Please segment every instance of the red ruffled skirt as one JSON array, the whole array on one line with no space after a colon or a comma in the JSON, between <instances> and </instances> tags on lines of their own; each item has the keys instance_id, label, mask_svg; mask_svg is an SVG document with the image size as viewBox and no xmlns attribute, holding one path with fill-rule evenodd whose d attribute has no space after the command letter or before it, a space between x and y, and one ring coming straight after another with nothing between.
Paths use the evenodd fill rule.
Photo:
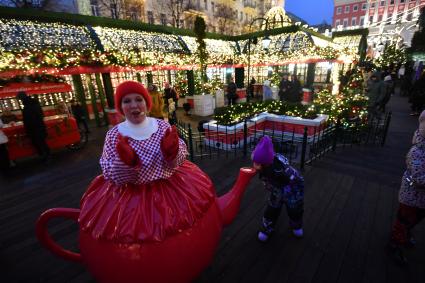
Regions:
<instances>
[{"instance_id":1,"label":"red ruffled skirt","mask_svg":"<svg viewBox=\"0 0 425 283\"><path fill-rule=\"evenodd\" d=\"M135 185L131 184L119 186L110 181L104 179L102 175L98 176L91 184L81 200L81 210L79 220L80 228L87 233L91 234L94 238L110 240L122 243L135 243L145 241L163 241L166 237L180 232L194 225L197 220L203 217L215 200L215 190L210 178L195 165L189 161L185 161L170 178L157 180L146 184Z\"/></svg>"}]
</instances>

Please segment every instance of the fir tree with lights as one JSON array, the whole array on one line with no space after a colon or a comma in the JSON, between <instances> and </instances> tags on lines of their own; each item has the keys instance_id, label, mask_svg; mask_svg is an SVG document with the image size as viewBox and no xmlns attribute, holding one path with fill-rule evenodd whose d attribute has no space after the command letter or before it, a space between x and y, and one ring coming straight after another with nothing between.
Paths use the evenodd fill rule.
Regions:
<instances>
[{"instance_id":1,"label":"fir tree with lights","mask_svg":"<svg viewBox=\"0 0 425 283\"><path fill-rule=\"evenodd\" d=\"M340 121L344 126L349 126L352 121L365 121L367 114L367 108L368 98L365 96L363 88L363 76L359 70L355 69L350 76L347 84L342 89L340 93L336 95L332 94L329 90L323 90L318 93L314 101L314 104L320 113L329 115L329 119L334 122Z\"/></svg>"},{"instance_id":2,"label":"fir tree with lights","mask_svg":"<svg viewBox=\"0 0 425 283\"><path fill-rule=\"evenodd\" d=\"M394 42L385 46L383 52L380 57L377 58L374 63L376 66L382 69L386 69L394 67L398 67L406 63L408 59L408 57L406 49L404 45L400 46L395 42Z\"/></svg>"}]
</instances>

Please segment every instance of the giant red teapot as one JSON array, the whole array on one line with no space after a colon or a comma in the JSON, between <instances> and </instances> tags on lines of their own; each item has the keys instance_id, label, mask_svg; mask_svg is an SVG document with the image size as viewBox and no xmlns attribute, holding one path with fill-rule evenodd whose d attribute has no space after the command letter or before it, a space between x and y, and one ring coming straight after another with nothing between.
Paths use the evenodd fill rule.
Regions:
<instances>
[{"instance_id":1,"label":"giant red teapot","mask_svg":"<svg viewBox=\"0 0 425 283\"><path fill-rule=\"evenodd\" d=\"M197 277L211 262L220 237L223 226L231 223L236 216L244 192L250 180L256 174L253 168L241 168L235 185L228 193L219 198L216 197L214 186L208 176L192 163L185 161L181 166L196 174L175 174L168 179L155 181L155 186L148 184L141 189L134 189L130 184L118 188L105 181L102 175L93 180L80 202L80 209L66 208L55 208L45 211L39 218L36 225L36 233L39 240L43 245L55 254L66 259L83 263L99 282L189 282ZM48 220L57 217L69 218L79 222L79 243L80 253L73 252L60 247L50 236L47 229ZM185 184L197 184L182 192L187 196L194 200L189 204L181 195L174 195L172 190L166 190L171 182L175 185L185 188ZM147 216L143 211L159 204L167 201L167 210L158 212L153 208ZM116 198L120 198L120 206L116 205ZM201 190L192 190L193 187L204 188Z\"/></svg>"}]
</instances>

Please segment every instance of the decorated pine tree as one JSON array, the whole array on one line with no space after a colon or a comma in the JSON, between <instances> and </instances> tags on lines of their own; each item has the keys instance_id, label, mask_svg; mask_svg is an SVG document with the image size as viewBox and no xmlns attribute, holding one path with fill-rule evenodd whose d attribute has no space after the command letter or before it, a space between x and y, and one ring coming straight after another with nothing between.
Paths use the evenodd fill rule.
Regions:
<instances>
[{"instance_id":1,"label":"decorated pine tree","mask_svg":"<svg viewBox=\"0 0 425 283\"><path fill-rule=\"evenodd\" d=\"M364 95L363 84L363 76L359 70L354 70L350 76L347 83L337 95L333 94L328 90L325 89L318 93L313 103L320 113L329 115L329 119L335 123L339 119L343 125L348 126L352 120L359 120L364 121L367 116L367 104L368 98Z\"/></svg>"},{"instance_id":2,"label":"decorated pine tree","mask_svg":"<svg viewBox=\"0 0 425 283\"><path fill-rule=\"evenodd\" d=\"M404 45L400 46L395 42L388 44L385 46L383 51L380 57L377 58L374 62L374 64L378 67L382 69L385 69L394 67L398 67L406 63L408 59L408 57L406 49Z\"/></svg>"}]
</instances>

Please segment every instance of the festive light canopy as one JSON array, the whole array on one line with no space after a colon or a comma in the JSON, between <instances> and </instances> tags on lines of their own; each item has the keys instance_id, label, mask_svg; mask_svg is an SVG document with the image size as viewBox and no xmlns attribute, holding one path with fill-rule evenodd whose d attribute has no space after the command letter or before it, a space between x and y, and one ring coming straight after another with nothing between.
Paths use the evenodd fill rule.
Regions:
<instances>
[{"instance_id":1,"label":"festive light canopy","mask_svg":"<svg viewBox=\"0 0 425 283\"><path fill-rule=\"evenodd\" d=\"M0 19L0 72L18 70L32 73L36 70L50 68L62 74L70 67L116 67L121 68L152 67L182 69L195 68L199 63L199 59L196 55L197 45L194 37L133 30L104 27L88 27L71 25L59 23L43 23L35 21L29 21L9 19ZM345 50L339 50L330 44L315 45L312 35L305 31L299 31L271 36L272 42L267 52L261 48L261 39L259 44L251 44L251 65L266 65L283 64L291 62L297 62L301 63L325 60L337 60ZM209 56L207 65L211 66L230 65L247 65L247 40L238 41L245 53L240 54L237 42L229 40L205 39Z\"/></svg>"},{"instance_id":2,"label":"festive light canopy","mask_svg":"<svg viewBox=\"0 0 425 283\"><path fill-rule=\"evenodd\" d=\"M80 50L88 48L93 48L94 44L90 37L88 30L84 27L58 23L41 23L30 21L21 21L0 19L0 50L9 51L28 49L32 50L37 49L57 48L60 49L76 49Z\"/></svg>"},{"instance_id":3,"label":"festive light canopy","mask_svg":"<svg viewBox=\"0 0 425 283\"><path fill-rule=\"evenodd\" d=\"M140 31L128 30L103 27L95 27L94 29L106 51L107 50L138 50L147 52L151 52L178 53L186 53L182 45L179 41L177 36L157 33L151 33Z\"/></svg>"}]
</instances>

